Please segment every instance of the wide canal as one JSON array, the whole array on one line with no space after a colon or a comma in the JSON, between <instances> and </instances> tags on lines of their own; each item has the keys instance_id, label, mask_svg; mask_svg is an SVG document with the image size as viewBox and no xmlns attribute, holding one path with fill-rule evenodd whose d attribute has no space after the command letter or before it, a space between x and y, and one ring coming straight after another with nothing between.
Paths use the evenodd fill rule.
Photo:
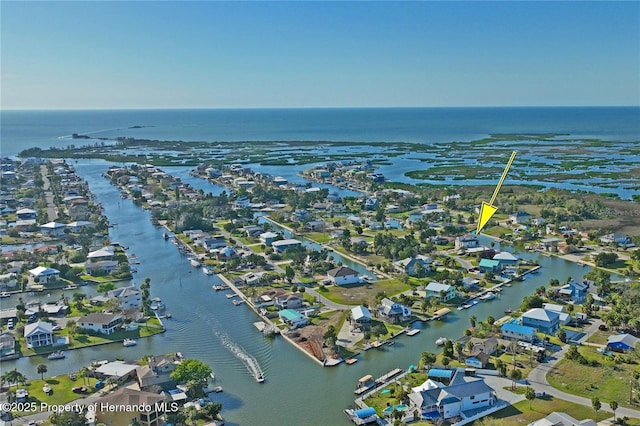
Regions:
<instances>
[{"instance_id":1,"label":"wide canal","mask_svg":"<svg viewBox=\"0 0 640 426\"><path fill-rule=\"evenodd\" d=\"M564 282L569 276L579 278L590 269L556 258L521 252L522 257L538 261L542 267L539 274L531 275L523 282L516 282L493 301L483 302L468 310L452 312L445 320L421 324L423 331L414 337L400 336L395 345L384 350L371 350L362 354L360 362L350 366L343 364L333 368L323 368L299 350L280 338L266 338L251 325L259 319L246 305L235 306L220 292L213 291L211 286L217 283L216 276L206 276L192 266L174 245L162 238L162 230L151 225L149 212L137 207L129 200L121 200L117 188L101 175L110 164L102 161L84 161L75 165L77 171L88 183L114 227L110 229L110 239L129 247L128 252L136 254L140 262L134 283L138 284L151 277L151 296L163 299L174 318L164 321L168 332L138 341L138 346L124 348L120 343L69 351L64 361L49 361L42 357L31 357L3 363L2 370L16 367L30 378L37 378L36 365L45 362L50 376L72 372L94 360L122 358L133 359L150 354L160 354L180 351L188 358L197 358L211 365L224 392L215 396L223 405L223 414L229 425L285 424L326 425L349 424L342 410L351 404L354 397L353 390L358 378L368 374L379 376L396 367L404 368L417 363L422 351L437 351L435 340L441 336L457 338L469 327L469 317L473 315L482 320L491 315L499 319L507 308L517 308L524 297L554 277ZM258 384L252 374L255 361L265 373L266 383ZM2 302L5 307L18 299L14 296ZM79 289L85 292L95 291L90 286ZM53 292L49 299L57 299L60 292ZM183 173L183 180L195 179ZM39 294L40 299L47 299L46 295ZM67 291L69 298L73 291Z\"/></svg>"}]
</instances>

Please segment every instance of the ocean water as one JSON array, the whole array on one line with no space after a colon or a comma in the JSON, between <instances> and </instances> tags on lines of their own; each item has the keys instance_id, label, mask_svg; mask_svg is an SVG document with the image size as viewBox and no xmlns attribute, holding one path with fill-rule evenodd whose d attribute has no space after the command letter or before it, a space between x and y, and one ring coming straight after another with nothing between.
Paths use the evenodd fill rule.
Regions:
<instances>
[{"instance_id":1,"label":"ocean water","mask_svg":"<svg viewBox=\"0 0 640 426\"><path fill-rule=\"evenodd\" d=\"M0 111L0 148L2 156L15 156L23 149L31 147L65 147L71 143L69 137L73 133L112 138L123 136L164 140L207 141L217 142L254 140L305 141L397 141L426 143L475 140L493 133L561 133L580 138L595 138L626 142L640 142L640 107L564 107L506 108L370 108L270 109L131 110L39 111ZM130 126L151 126L134 129Z\"/></svg>"}]
</instances>

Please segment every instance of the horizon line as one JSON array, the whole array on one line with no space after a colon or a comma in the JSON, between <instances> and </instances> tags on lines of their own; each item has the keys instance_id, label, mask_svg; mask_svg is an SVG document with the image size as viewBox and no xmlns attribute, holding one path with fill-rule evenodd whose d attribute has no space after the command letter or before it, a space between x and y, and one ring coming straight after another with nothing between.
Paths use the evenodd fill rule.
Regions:
<instances>
[{"instance_id":1,"label":"horizon line","mask_svg":"<svg viewBox=\"0 0 640 426\"><path fill-rule=\"evenodd\" d=\"M30 111L34 112L55 111L114 111L173 110L283 110L306 109L310 110L331 109L462 109L466 108L470 109L475 108L482 109L487 108L627 108L640 107L640 104L626 104L612 105L607 104L603 105L483 105L477 105L469 106L465 105L443 106L280 106L262 107L258 106L236 107L103 107L97 107L47 108L0 108L0 112L25 112Z\"/></svg>"}]
</instances>

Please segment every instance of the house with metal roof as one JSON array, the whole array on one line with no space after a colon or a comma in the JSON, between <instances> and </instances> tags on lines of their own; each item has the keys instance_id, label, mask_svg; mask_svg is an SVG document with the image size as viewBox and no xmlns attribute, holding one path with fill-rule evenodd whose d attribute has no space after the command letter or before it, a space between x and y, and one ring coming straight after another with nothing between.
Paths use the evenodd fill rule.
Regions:
<instances>
[{"instance_id":1,"label":"house with metal roof","mask_svg":"<svg viewBox=\"0 0 640 426\"><path fill-rule=\"evenodd\" d=\"M309 323L309 319L304 316L295 310L291 309L283 309L278 312L280 319L285 323L295 328L302 327Z\"/></svg>"},{"instance_id":2,"label":"house with metal roof","mask_svg":"<svg viewBox=\"0 0 640 426\"><path fill-rule=\"evenodd\" d=\"M517 267L519 262L519 258L513 254L505 251L503 251L494 255L492 260L498 260L500 269L503 269L509 267Z\"/></svg>"},{"instance_id":3,"label":"house with metal roof","mask_svg":"<svg viewBox=\"0 0 640 426\"><path fill-rule=\"evenodd\" d=\"M372 319L370 311L365 307L360 305L355 307L351 309L351 318L353 322L353 327L361 329L361 330L365 330L369 328L371 324L371 319Z\"/></svg>"},{"instance_id":4,"label":"house with metal roof","mask_svg":"<svg viewBox=\"0 0 640 426\"><path fill-rule=\"evenodd\" d=\"M47 284L47 283L59 281L60 277L60 271L56 269L45 267L39 266L29 271L29 277L31 282L41 284Z\"/></svg>"},{"instance_id":5,"label":"house with metal roof","mask_svg":"<svg viewBox=\"0 0 640 426\"><path fill-rule=\"evenodd\" d=\"M387 298L383 298L380 303L380 306L376 309L377 316L388 322L395 323L409 320L411 317L411 310L410 308L399 303L393 301Z\"/></svg>"},{"instance_id":6,"label":"house with metal roof","mask_svg":"<svg viewBox=\"0 0 640 426\"><path fill-rule=\"evenodd\" d=\"M528 424L528 426L596 426L596 422L590 419L578 420L567 414L563 412L553 412L544 418L533 422Z\"/></svg>"},{"instance_id":7,"label":"house with metal roof","mask_svg":"<svg viewBox=\"0 0 640 426\"><path fill-rule=\"evenodd\" d=\"M607 347L613 350L618 351L626 351L633 350L637 344L640 339L628 333L613 335L608 337L607 342Z\"/></svg>"},{"instance_id":8,"label":"house with metal roof","mask_svg":"<svg viewBox=\"0 0 640 426\"><path fill-rule=\"evenodd\" d=\"M66 224L56 222L52 220L52 222L47 223L40 226L41 234L52 237L59 237L65 235L64 231L66 230L67 226Z\"/></svg>"},{"instance_id":9,"label":"house with metal roof","mask_svg":"<svg viewBox=\"0 0 640 426\"><path fill-rule=\"evenodd\" d=\"M417 276L421 275L420 272L423 273L429 272L431 268L432 259L428 257L423 255L418 255L414 257L410 257L394 262L393 265L395 269L402 273L405 273L411 276ZM420 267L417 265L421 265Z\"/></svg>"},{"instance_id":10,"label":"house with metal roof","mask_svg":"<svg viewBox=\"0 0 640 426\"><path fill-rule=\"evenodd\" d=\"M123 321L123 317L117 314L99 313L92 313L90 314L79 318L77 322L79 328L81 328L105 334L113 334Z\"/></svg>"},{"instance_id":11,"label":"house with metal roof","mask_svg":"<svg viewBox=\"0 0 640 426\"><path fill-rule=\"evenodd\" d=\"M425 297L427 298L434 297L441 301L447 301L456 298L457 294L454 286L449 285L440 283L433 281L428 284L425 288Z\"/></svg>"},{"instance_id":12,"label":"house with metal roof","mask_svg":"<svg viewBox=\"0 0 640 426\"><path fill-rule=\"evenodd\" d=\"M273 241L271 245L276 253L282 253L287 249L300 247L302 245L301 241L294 239L285 239L283 240Z\"/></svg>"},{"instance_id":13,"label":"house with metal roof","mask_svg":"<svg viewBox=\"0 0 640 426\"><path fill-rule=\"evenodd\" d=\"M28 348L32 348L44 346L53 345L53 324L48 322L38 321L37 322L25 325L24 330L24 336L26 341L26 345Z\"/></svg>"},{"instance_id":14,"label":"house with metal roof","mask_svg":"<svg viewBox=\"0 0 640 426\"><path fill-rule=\"evenodd\" d=\"M494 273L500 271L501 269L500 261L491 259L482 258L479 263L479 268L480 272L490 272Z\"/></svg>"},{"instance_id":15,"label":"house with metal roof","mask_svg":"<svg viewBox=\"0 0 640 426\"><path fill-rule=\"evenodd\" d=\"M532 342L536 336L536 332L535 328L514 323L506 323L501 326L501 331L502 335L505 339L509 339L521 341Z\"/></svg>"},{"instance_id":16,"label":"house with metal roof","mask_svg":"<svg viewBox=\"0 0 640 426\"><path fill-rule=\"evenodd\" d=\"M556 312L550 311L540 308L533 308L526 312L521 317L522 326L528 326L536 329L540 332L548 334L555 334L559 327L560 323L560 314Z\"/></svg>"}]
</instances>

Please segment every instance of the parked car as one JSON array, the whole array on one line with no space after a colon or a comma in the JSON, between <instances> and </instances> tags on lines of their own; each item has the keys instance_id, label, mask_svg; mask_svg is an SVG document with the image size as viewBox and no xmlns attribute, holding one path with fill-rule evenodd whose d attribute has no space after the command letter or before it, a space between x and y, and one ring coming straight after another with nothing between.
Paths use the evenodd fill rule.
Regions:
<instances>
[{"instance_id":1,"label":"parked car","mask_svg":"<svg viewBox=\"0 0 640 426\"><path fill-rule=\"evenodd\" d=\"M604 324L600 324L598 327L598 328L600 331L604 331L608 330L608 327Z\"/></svg>"}]
</instances>

